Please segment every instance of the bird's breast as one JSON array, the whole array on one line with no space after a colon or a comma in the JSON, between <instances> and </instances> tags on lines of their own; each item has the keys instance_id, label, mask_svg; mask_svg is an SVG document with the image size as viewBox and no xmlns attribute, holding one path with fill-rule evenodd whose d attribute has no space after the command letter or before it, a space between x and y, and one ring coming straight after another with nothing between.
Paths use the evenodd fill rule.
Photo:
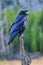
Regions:
<instances>
[{"instance_id":1,"label":"bird's breast","mask_svg":"<svg viewBox=\"0 0 43 65\"><path fill-rule=\"evenodd\" d=\"M27 21L27 17L25 17L24 20L24 26L26 26Z\"/></svg>"}]
</instances>

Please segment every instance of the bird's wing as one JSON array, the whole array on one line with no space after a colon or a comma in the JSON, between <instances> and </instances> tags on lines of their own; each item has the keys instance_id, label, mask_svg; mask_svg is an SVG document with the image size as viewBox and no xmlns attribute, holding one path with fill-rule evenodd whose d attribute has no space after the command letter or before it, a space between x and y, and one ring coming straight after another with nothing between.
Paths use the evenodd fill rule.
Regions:
<instances>
[{"instance_id":1,"label":"bird's wing","mask_svg":"<svg viewBox=\"0 0 43 65\"><path fill-rule=\"evenodd\" d=\"M9 30L10 31L13 25L19 23L17 22L21 22L19 21L24 17L22 15L18 15L16 19L11 26Z\"/></svg>"},{"instance_id":2,"label":"bird's wing","mask_svg":"<svg viewBox=\"0 0 43 65\"><path fill-rule=\"evenodd\" d=\"M14 21L16 22L11 25L13 26L11 26L9 31L10 31L11 34L12 32L18 30L20 26L23 22L25 19L26 18L22 16L17 18L19 19Z\"/></svg>"}]
</instances>

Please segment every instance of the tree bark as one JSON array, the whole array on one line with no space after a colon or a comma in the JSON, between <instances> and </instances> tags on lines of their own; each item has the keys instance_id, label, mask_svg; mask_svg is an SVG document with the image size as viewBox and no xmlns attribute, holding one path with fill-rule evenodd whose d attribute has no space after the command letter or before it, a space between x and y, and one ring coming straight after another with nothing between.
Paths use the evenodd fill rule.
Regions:
<instances>
[{"instance_id":1,"label":"tree bark","mask_svg":"<svg viewBox=\"0 0 43 65\"><path fill-rule=\"evenodd\" d=\"M20 37L20 51L21 61L21 65L25 65L24 62L24 41L23 36L24 38L23 33Z\"/></svg>"}]
</instances>

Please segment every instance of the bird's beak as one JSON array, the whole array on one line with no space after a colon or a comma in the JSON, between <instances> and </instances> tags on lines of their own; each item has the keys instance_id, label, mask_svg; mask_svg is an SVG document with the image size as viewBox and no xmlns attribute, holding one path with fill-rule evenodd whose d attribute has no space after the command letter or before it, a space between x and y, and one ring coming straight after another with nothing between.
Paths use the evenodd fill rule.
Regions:
<instances>
[{"instance_id":1,"label":"bird's beak","mask_svg":"<svg viewBox=\"0 0 43 65\"><path fill-rule=\"evenodd\" d=\"M28 14L29 16L29 11L27 10L25 10L27 16Z\"/></svg>"}]
</instances>

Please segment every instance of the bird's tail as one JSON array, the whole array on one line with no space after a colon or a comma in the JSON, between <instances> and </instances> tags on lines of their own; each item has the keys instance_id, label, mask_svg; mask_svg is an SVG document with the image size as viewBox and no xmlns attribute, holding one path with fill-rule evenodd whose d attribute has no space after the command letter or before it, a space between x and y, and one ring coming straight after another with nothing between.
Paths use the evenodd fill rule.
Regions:
<instances>
[{"instance_id":1,"label":"bird's tail","mask_svg":"<svg viewBox=\"0 0 43 65\"><path fill-rule=\"evenodd\" d=\"M14 39L17 35L18 33L18 31L14 32L10 35L9 41L8 44L9 46L10 44Z\"/></svg>"}]
</instances>

